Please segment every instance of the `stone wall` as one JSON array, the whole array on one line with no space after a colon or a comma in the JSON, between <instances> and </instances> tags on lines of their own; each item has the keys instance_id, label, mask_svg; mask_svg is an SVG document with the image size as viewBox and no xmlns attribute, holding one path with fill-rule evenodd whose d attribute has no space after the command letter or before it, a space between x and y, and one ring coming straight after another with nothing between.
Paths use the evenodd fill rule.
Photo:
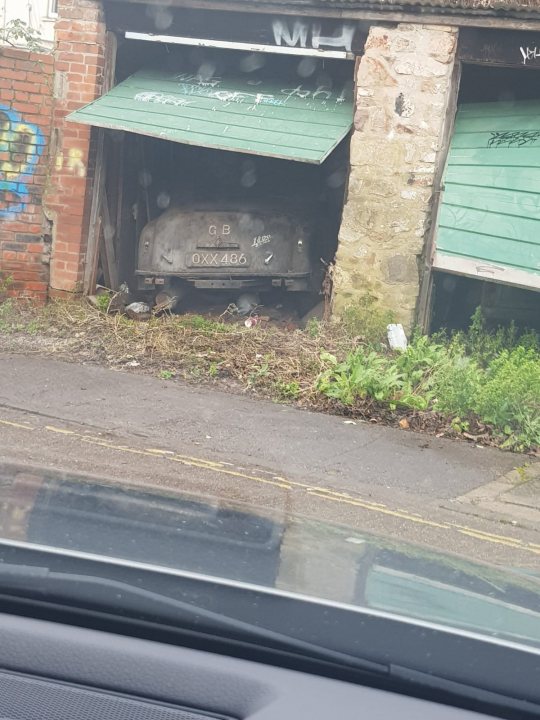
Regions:
<instances>
[{"instance_id":1,"label":"stone wall","mask_svg":"<svg viewBox=\"0 0 540 720\"><path fill-rule=\"evenodd\" d=\"M439 162L444 162L441 151L448 107L457 41L457 30L449 27L402 24L392 28L371 27L357 75L357 103L351 147L351 167L348 192L339 238L334 281L333 309L335 314L367 292L372 294L385 306L395 311L398 319L409 329L413 324L419 290L419 266L431 218L434 175Z\"/></svg>"},{"instance_id":2,"label":"stone wall","mask_svg":"<svg viewBox=\"0 0 540 720\"><path fill-rule=\"evenodd\" d=\"M47 211L52 223L53 238L50 279L50 293L54 296L81 291L92 186L91 128L65 120L69 113L89 103L101 94L104 70L105 23L101 0L58 0L58 19L55 30L55 68L54 143L49 185L46 200Z\"/></svg>"},{"instance_id":3,"label":"stone wall","mask_svg":"<svg viewBox=\"0 0 540 720\"><path fill-rule=\"evenodd\" d=\"M53 74L53 57L45 53L34 53L24 49L0 47L0 298L6 293L30 298L42 302L46 300L48 287L50 239L47 222L41 206L46 181L51 121Z\"/></svg>"}]
</instances>

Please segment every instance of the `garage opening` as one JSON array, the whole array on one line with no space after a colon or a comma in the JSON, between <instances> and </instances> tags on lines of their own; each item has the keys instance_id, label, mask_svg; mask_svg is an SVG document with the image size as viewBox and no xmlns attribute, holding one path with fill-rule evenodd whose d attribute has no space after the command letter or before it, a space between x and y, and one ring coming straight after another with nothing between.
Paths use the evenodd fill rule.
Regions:
<instances>
[{"instance_id":1,"label":"garage opening","mask_svg":"<svg viewBox=\"0 0 540 720\"><path fill-rule=\"evenodd\" d=\"M482 306L484 315L493 326L514 321L520 326L539 329L540 316L540 76L537 70L464 65L458 99L458 110L445 173L436 237L432 329L465 327L477 307Z\"/></svg>"},{"instance_id":2,"label":"garage opening","mask_svg":"<svg viewBox=\"0 0 540 720\"><path fill-rule=\"evenodd\" d=\"M154 304L166 303L179 311L201 301L224 307L249 293L248 306L291 299L301 314L320 301L325 273L335 254L349 164L349 138L353 109L353 63L309 57L288 57L206 48L173 46L127 40L118 49L116 85L110 93L72 115L70 119L104 128L105 185L104 242L111 244L116 265L114 283L128 285L131 294ZM105 262L98 262L97 281L108 286L113 283Z\"/></svg>"}]
</instances>

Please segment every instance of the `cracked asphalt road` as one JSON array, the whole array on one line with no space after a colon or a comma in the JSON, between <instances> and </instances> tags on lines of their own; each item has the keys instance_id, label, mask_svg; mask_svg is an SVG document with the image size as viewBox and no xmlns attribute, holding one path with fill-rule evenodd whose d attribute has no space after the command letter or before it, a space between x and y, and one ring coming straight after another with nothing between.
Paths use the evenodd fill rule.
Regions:
<instances>
[{"instance_id":1,"label":"cracked asphalt road","mask_svg":"<svg viewBox=\"0 0 540 720\"><path fill-rule=\"evenodd\" d=\"M0 455L4 460L27 465L51 467L107 478L110 482L139 486L165 486L200 497L210 496L247 503L283 514L296 514L346 525L353 529L403 540L488 563L540 570L540 524L535 516L513 512L498 514L485 509L473 498L525 462L523 457L486 448L480 449L463 443L362 423L346 424L342 418L308 412L268 402L129 373L35 357L1 355L0 360Z\"/></svg>"}]
</instances>

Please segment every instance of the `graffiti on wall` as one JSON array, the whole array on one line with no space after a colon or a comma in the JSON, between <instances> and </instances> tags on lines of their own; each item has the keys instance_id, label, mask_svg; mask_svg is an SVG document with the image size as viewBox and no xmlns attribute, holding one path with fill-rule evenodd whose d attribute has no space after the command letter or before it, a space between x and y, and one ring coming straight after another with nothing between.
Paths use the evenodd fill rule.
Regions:
<instances>
[{"instance_id":1,"label":"graffiti on wall","mask_svg":"<svg viewBox=\"0 0 540 720\"><path fill-rule=\"evenodd\" d=\"M44 149L45 141L42 132L36 125L26 122L22 115L7 106L0 105L0 218L8 218L13 217L24 211L30 200L29 186L32 181L37 165Z\"/></svg>"},{"instance_id":2,"label":"graffiti on wall","mask_svg":"<svg viewBox=\"0 0 540 720\"><path fill-rule=\"evenodd\" d=\"M487 145L490 148L509 147L520 147L532 145L540 139L540 131L528 130L530 131L491 131L491 135Z\"/></svg>"},{"instance_id":3,"label":"graffiti on wall","mask_svg":"<svg viewBox=\"0 0 540 720\"><path fill-rule=\"evenodd\" d=\"M84 161L85 155L83 151L77 148L71 148L66 152L60 151L56 156L55 165L56 171L60 172L65 169L77 177L82 178L86 177L86 165Z\"/></svg>"},{"instance_id":4,"label":"graffiti on wall","mask_svg":"<svg viewBox=\"0 0 540 720\"><path fill-rule=\"evenodd\" d=\"M330 36L323 36L321 23L298 20L291 22L281 19L273 19L272 27L275 44L279 46L298 47L303 48L310 47L314 49L336 48L350 53L356 29L354 25L345 23L339 27L335 33Z\"/></svg>"},{"instance_id":5,"label":"graffiti on wall","mask_svg":"<svg viewBox=\"0 0 540 720\"><path fill-rule=\"evenodd\" d=\"M520 46L520 51L522 58L523 65L527 65L528 62L535 61L540 58L540 49L536 46L532 47L526 46L527 47Z\"/></svg>"}]
</instances>

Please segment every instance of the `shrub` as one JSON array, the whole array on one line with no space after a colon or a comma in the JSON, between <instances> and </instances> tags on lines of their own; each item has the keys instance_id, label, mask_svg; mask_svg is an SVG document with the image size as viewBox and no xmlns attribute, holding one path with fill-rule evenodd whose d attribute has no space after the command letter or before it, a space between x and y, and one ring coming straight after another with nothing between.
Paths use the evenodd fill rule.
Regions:
<instances>
[{"instance_id":1,"label":"shrub","mask_svg":"<svg viewBox=\"0 0 540 720\"><path fill-rule=\"evenodd\" d=\"M482 308L478 307L471 317L471 322L467 331L454 333L451 341L454 346L460 348L465 354L469 355L482 365L486 366L504 350L509 350L519 345L540 351L540 337L535 331L520 332L513 321L506 327L499 327L492 331L488 330Z\"/></svg>"},{"instance_id":2,"label":"shrub","mask_svg":"<svg viewBox=\"0 0 540 720\"><path fill-rule=\"evenodd\" d=\"M365 294L353 304L346 307L341 316L341 324L349 336L354 337L359 337L371 344L386 342L387 334L387 325L391 323L395 322L395 316L392 311L380 306L376 298L370 294Z\"/></svg>"},{"instance_id":3,"label":"shrub","mask_svg":"<svg viewBox=\"0 0 540 720\"><path fill-rule=\"evenodd\" d=\"M399 406L419 410L435 410L447 416L452 426L457 432L468 428L473 419L491 427L505 447L522 450L540 445L540 354L530 345L500 350L490 361L484 353L482 361L473 355L465 355L464 343L452 341L445 344L421 335L414 336L406 351L399 353L378 352L371 348L360 348L349 354L342 363L329 353L321 353L321 359L327 366L317 379L317 390L349 407L370 400L385 404L392 410ZM492 353L501 336L491 346Z\"/></svg>"},{"instance_id":4,"label":"shrub","mask_svg":"<svg viewBox=\"0 0 540 720\"><path fill-rule=\"evenodd\" d=\"M329 368L320 375L317 384L318 389L329 397L336 399L346 405L352 405L358 398L363 399L370 397L379 401L388 401L393 400L395 394L401 387L401 377L394 366L392 369L389 359L372 350L365 350L361 348L349 354L343 362L338 363L335 357L325 353L320 358L330 364Z\"/></svg>"},{"instance_id":5,"label":"shrub","mask_svg":"<svg viewBox=\"0 0 540 720\"><path fill-rule=\"evenodd\" d=\"M473 409L484 421L502 430L509 438L506 445L540 445L540 355L533 349L519 346L511 350L504 350L489 366L485 373L484 381L479 388Z\"/></svg>"}]
</instances>

